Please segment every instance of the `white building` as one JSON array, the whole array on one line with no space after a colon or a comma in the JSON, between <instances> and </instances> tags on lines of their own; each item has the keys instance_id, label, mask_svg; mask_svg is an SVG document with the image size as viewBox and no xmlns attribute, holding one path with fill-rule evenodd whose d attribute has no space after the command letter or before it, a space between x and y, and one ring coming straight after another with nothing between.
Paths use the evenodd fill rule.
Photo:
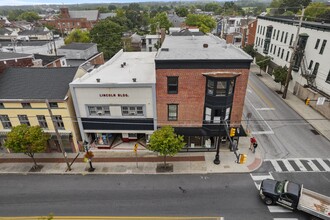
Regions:
<instances>
[{"instance_id":1,"label":"white building","mask_svg":"<svg viewBox=\"0 0 330 220\"><path fill-rule=\"evenodd\" d=\"M72 94L78 122L83 140L86 140L100 147L111 147L121 142L141 140L148 140L148 135L152 134L157 127L155 81L155 52L124 52L121 50L107 62L103 65L82 77L70 83L70 87Z\"/></svg>"},{"instance_id":2,"label":"white building","mask_svg":"<svg viewBox=\"0 0 330 220\"><path fill-rule=\"evenodd\" d=\"M316 91L330 95L330 64L329 60L330 54L330 24L303 21L299 34L298 41L298 52L293 67L292 75L293 79L289 85L289 90L292 92L297 93L300 87L307 84ZM255 45L257 52L264 56L269 56L273 58L267 70L268 74L272 74L273 69L277 66L285 66L289 67L289 62L293 51L292 47L296 38L298 21L289 19L284 19L272 17L267 17L259 16L257 23L258 24L256 32ZM306 76L310 79L308 83L306 79Z\"/></svg>"},{"instance_id":3,"label":"white building","mask_svg":"<svg viewBox=\"0 0 330 220\"><path fill-rule=\"evenodd\" d=\"M157 48L154 46L160 44L161 36L160 34L155 34L157 35L146 35L146 51L148 52L152 52L157 51Z\"/></svg>"}]
</instances>

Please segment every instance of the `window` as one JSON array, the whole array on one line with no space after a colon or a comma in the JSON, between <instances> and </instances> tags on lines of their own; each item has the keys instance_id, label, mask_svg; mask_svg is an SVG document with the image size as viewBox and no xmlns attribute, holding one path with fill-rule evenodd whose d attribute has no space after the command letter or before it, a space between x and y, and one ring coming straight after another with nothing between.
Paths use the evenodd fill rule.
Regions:
<instances>
[{"instance_id":1,"label":"window","mask_svg":"<svg viewBox=\"0 0 330 220\"><path fill-rule=\"evenodd\" d=\"M285 43L287 42L288 32L286 32L284 40L284 44Z\"/></svg>"},{"instance_id":2,"label":"window","mask_svg":"<svg viewBox=\"0 0 330 220\"><path fill-rule=\"evenodd\" d=\"M284 49L282 49L281 58L282 59L283 59L284 53Z\"/></svg>"},{"instance_id":3,"label":"window","mask_svg":"<svg viewBox=\"0 0 330 220\"><path fill-rule=\"evenodd\" d=\"M0 115L0 120L4 129L11 129L12 127L12 125L8 116L9 115Z\"/></svg>"},{"instance_id":4,"label":"window","mask_svg":"<svg viewBox=\"0 0 330 220\"><path fill-rule=\"evenodd\" d=\"M88 111L90 116L110 116L110 109L108 105L98 105L96 106L88 106Z\"/></svg>"},{"instance_id":5,"label":"window","mask_svg":"<svg viewBox=\"0 0 330 220\"><path fill-rule=\"evenodd\" d=\"M285 31L282 31L281 38L280 42L283 42L284 32Z\"/></svg>"},{"instance_id":6,"label":"window","mask_svg":"<svg viewBox=\"0 0 330 220\"><path fill-rule=\"evenodd\" d=\"M323 40L321 48L319 54L323 54L325 46L326 46L327 40Z\"/></svg>"},{"instance_id":7,"label":"window","mask_svg":"<svg viewBox=\"0 0 330 220\"><path fill-rule=\"evenodd\" d=\"M58 108L58 103L54 102L50 102L50 104L49 102L50 108Z\"/></svg>"},{"instance_id":8,"label":"window","mask_svg":"<svg viewBox=\"0 0 330 220\"><path fill-rule=\"evenodd\" d=\"M320 39L317 39L315 46L314 50L315 49L319 49L318 48L320 42Z\"/></svg>"},{"instance_id":9,"label":"window","mask_svg":"<svg viewBox=\"0 0 330 220\"><path fill-rule=\"evenodd\" d=\"M276 34L276 29L274 29L273 36L272 38L274 39Z\"/></svg>"},{"instance_id":10,"label":"window","mask_svg":"<svg viewBox=\"0 0 330 220\"><path fill-rule=\"evenodd\" d=\"M288 61L290 52L288 51L287 50L286 61Z\"/></svg>"},{"instance_id":11,"label":"window","mask_svg":"<svg viewBox=\"0 0 330 220\"><path fill-rule=\"evenodd\" d=\"M289 45L292 46L294 34L291 34L290 43Z\"/></svg>"},{"instance_id":12,"label":"window","mask_svg":"<svg viewBox=\"0 0 330 220\"><path fill-rule=\"evenodd\" d=\"M258 24L257 33L259 33L260 28L260 24L259 26Z\"/></svg>"},{"instance_id":13,"label":"window","mask_svg":"<svg viewBox=\"0 0 330 220\"><path fill-rule=\"evenodd\" d=\"M220 109L216 109L215 108L214 113L213 123L217 123L220 124L221 120L222 117L223 119L222 114L222 110Z\"/></svg>"},{"instance_id":14,"label":"window","mask_svg":"<svg viewBox=\"0 0 330 220\"><path fill-rule=\"evenodd\" d=\"M327 83L330 83L330 69L327 77L326 80Z\"/></svg>"},{"instance_id":15,"label":"window","mask_svg":"<svg viewBox=\"0 0 330 220\"><path fill-rule=\"evenodd\" d=\"M122 106L122 116L144 116L143 106Z\"/></svg>"},{"instance_id":16,"label":"window","mask_svg":"<svg viewBox=\"0 0 330 220\"><path fill-rule=\"evenodd\" d=\"M48 123L47 125L46 119L44 115L37 115L38 123L39 121L39 126L42 128L48 128Z\"/></svg>"},{"instance_id":17,"label":"window","mask_svg":"<svg viewBox=\"0 0 330 220\"><path fill-rule=\"evenodd\" d=\"M4 104L2 103L0 103L0 109L4 109Z\"/></svg>"},{"instance_id":18,"label":"window","mask_svg":"<svg viewBox=\"0 0 330 220\"><path fill-rule=\"evenodd\" d=\"M312 74L316 76L318 71L319 65L318 61L317 63L316 61Z\"/></svg>"},{"instance_id":19,"label":"window","mask_svg":"<svg viewBox=\"0 0 330 220\"><path fill-rule=\"evenodd\" d=\"M178 77L167 77L168 95L169 94L178 94Z\"/></svg>"},{"instance_id":20,"label":"window","mask_svg":"<svg viewBox=\"0 0 330 220\"><path fill-rule=\"evenodd\" d=\"M256 37L256 40L255 44L258 45L257 43L258 41L258 37Z\"/></svg>"},{"instance_id":21,"label":"window","mask_svg":"<svg viewBox=\"0 0 330 220\"><path fill-rule=\"evenodd\" d=\"M279 37L280 30L278 30L276 38L277 41Z\"/></svg>"},{"instance_id":22,"label":"window","mask_svg":"<svg viewBox=\"0 0 330 220\"><path fill-rule=\"evenodd\" d=\"M30 123L28 119L27 115L18 115L19 120L22 125L25 124L29 126L30 126Z\"/></svg>"},{"instance_id":23,"label":"window","mask_svg":"<svg viewBox=\"0 0 330 220\"><path fill-rule=\"evenodd\" d=\"M31 104L29 103L21 103L23 108L31 108Z\"/></svg>"},{"instance_id":24,"label":"window","mask_svg":"<svg viewBox=\"0 0 330 220\"><path fill-rule=\"evenodd\" d=\"M229 82L228 95L231 95L233 92L234 84L234 80L230 80Z\"/></svg>"},{"instance_id":25,"label":"window","mask_svg":"<svg viewBox=\"0 0 330 220\"><path fill-rule=\"evenodd\" d=\"M227 81L217 81L216 86L216 96L226 96L226 85Z\"/></svg>"},{"instance_id":26,"label":"window","mask_svg":"<svg viewBox=\"0 0 330 220\"><path fill-rule=\"evenodd\" d=\"M313 60L311 60L309 65L308 68L310 71L313 65Z\"/></svg>"},{"instance_id":27,"label":"window","mask_svg":"<svg viewBox=\"0 0 330 220\"><path fill-rule=\"evenodd\" d=\"M58 129L63 130L65 129L64 124L62 118L62 116L58 115L54 115L54 122Z\"/></svg>"},{"instance_id":28,"label":"window","mask_svg":"<svg viewBox=\"0 0 330 220\"><path fill-rule=\"evenodd\" d=\"M205 109L205 113L204 117L206 122L211 122L211 110L212 112L211 108L206 107Z\"/></svg>"},{"instance_id":29,"label":"window","mask_svg":"<svg viewBox=\"0 0 330 220\"><path fill-rule=\"evenodd\" d=\"M273 44L271 44L270 47L270 53L271 53L273 48Z\"/></svg>"},{"instance_id":30,"label":"window","mask_svg":"<svg viewBox=\"0 0 330 220\"><path fill-rule=\"evenodd\" d=\"M261 39L261 47L263 44L263 39Z\"/></svg>"},{"instance_id":31,"label":"window","mask_svg":"<svg viewBox=\"0 0 330 220\"><path fill-rule=\"evenodd\" d=\"M263 27L263 31L262 35L265 35L265 27Z\"/></svg>"},{"instance_id":32,"label":"window","mask_svg":"<svg viewBox=\"0 0 330 220\"><path fill-rule=\"evenodd\" d=\"M281 49L279 46L277 56L279 57Z\"/></svg>"},{"instance_id":33,"label":"window","mask_svg":"<svg viewBox=\"0 0 330 220\"><path fill-rule=\"evenodd\" d=\"M207 85L207 94L209 95L213 95L214 93L214 81L213 81L209 79L208 78Z\"/></svg>"},{"instance_id":34,"label":"window","mask_svg":"<svg viewBox=\"0 0 330 220\"><path fill-rule=\"evenodd\" d=\"M277 53L276 52L276 50L277 46L275 44L273 54Z\"/></svg>"},{"instance_id":35,"label":"window","mask_svg":"<svg viewBox=\"0 0 330 220\"><path fill-rule=\"evenodd\" d=\"M177 121L178 119L178 105L176 104L169 104L168 107L168 121Z\"/></svg>"},{"instance_id":36,"label":"window","mask_svg":"<svg viewBox=\"0 0 330 220\"><path fill-rule=\"evenodd\" d=\"M148 39L148 43L149 45L152 44L152 39Z\"/></svg>"}]
</instances>

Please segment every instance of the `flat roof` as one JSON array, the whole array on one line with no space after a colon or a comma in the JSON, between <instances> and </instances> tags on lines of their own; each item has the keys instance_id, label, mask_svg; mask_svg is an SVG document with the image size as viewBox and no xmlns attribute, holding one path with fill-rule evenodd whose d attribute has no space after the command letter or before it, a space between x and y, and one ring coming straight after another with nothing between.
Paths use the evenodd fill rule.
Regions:
<instances>
[{"instance_id":1,"label":"flat roof","mask_svg":"<svg viewBox=\"0 0 330 220\"><path fill-rule=\"evenodd\" d=\"M252 60L252 57L247 54L242 50L230 44L226 44L225 40L219 38L210 34L209 35L197 36L166 36L161 48L159 49L156 57L156 61L159 60Z\"/></svg>"},{"instance_id":2,"label":"flat roof","mask_svg":"<svg viewBox=\"0 0 330 220\"><path fill-rule=\"evenodd\" d=\"M104 64L71 83L72 84L137 84L154 83L156 82L155 75L155 64L154 60L155 58L156 52L124 52L121 49L117 54ZM133 82L133 78L136 78L136 82ZM97 82L97 79L100 79L100 82ZM125 61L126 65L123 64Z\"/></svg>"}]
</instances>

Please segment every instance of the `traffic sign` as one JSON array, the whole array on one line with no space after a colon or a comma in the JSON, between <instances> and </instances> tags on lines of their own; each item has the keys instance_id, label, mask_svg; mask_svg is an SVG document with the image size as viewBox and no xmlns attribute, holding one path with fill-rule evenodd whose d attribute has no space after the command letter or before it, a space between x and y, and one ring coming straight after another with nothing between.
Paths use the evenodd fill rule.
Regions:
<instances>
[{"instance_id":1,"label":"traffic sign","mask_svg":"<svg viewBox=\"0 0 330 220\"><path fill-rule=\"evenodd\" d=\"M318 97L316 105L323 105L325 101L326 98L324 97Z\"/></svg>"}]
</instances>

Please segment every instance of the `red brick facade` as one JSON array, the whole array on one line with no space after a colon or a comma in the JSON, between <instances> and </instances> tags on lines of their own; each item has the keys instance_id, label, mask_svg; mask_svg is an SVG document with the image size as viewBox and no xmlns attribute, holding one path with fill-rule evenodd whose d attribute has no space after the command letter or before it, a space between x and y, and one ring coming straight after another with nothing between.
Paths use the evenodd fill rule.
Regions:
<instances>
[{"instance_id":1,"label":"red brick facade","mask_svg":"<svg viewBox=\"0 0 330 220\"><path fill-rule=\"evenodd\" d=\"M33 58L31 57L27 57L25 58L20 58L8 60L3 61L5 60L0 61L0 75L6 68L11 67L29 67L33 66Z\"/></svg>"},{"instance_id":2,"label":"red brick facade","mask_svg":"<svg viewBox=\"0 0 330 220\"><path fill-rule=\"evenodd\" d=\"M203 69L158 69L156 72L156 88L157 110L158 124L159 126L170 125L177 127L202 127L204 116L204 106L206 86L206 78L202 73L217 72L231 72L240 73L241 75L236 78L236 83L234 93L234 98L232 108L230 122L238 127L239 127L243 111L244 101L247 85L249 69ZM178 94L167 94L167 76L178 76ZM178 104L178 121L168 121L168 104Z\"/></svg>"},{"instance_id":3,"label":"red brick facade","mask_svg":"<svg viewBox=\"0 0 330 220\"><path fill-rule=\"evenodd\" d=\"M255 36L256 34L257 20L254 21L248 24L248 28L247 41L247 45L251 45L254 44Z\"/></svg>"}]
</instances>

